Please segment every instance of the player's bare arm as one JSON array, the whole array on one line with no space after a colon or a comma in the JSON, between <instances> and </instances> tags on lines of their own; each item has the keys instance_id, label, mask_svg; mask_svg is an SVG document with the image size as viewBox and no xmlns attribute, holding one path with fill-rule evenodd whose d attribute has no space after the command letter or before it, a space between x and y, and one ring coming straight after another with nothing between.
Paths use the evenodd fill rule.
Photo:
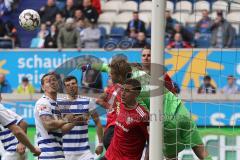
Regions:
<instances>
[{"instance_id":1,"label":"player's bare arm","mask_svg":"<svg viewBox=\"0 0 240 160\"><path fill-rule=\"evenodd\" d=\"M24 154L26 149L26 146L21 143L17 144L17 146L16 151L20 154ZM26 122L22 120L22 121L19 122L18 126L22 128L25 133L27 134L27 129L28 125L27 122Z\"/></svg>"},{"instance_id":2,"label":"player's bare arm","mask_svg":"<svg viewBox=\"0 0 240 160\"><path fill-rule=\"evenodd\" d=\"M46 130L49 131L55 131L53 130L61 129L62 133L65 134L69 132L77 123L78 120L79 122L79 118L77 117L66 117L66 119L65 120L61 119L55 119L51 116L47 115L43 115L42 117L41 115L41 119Z\"/></svg>"},{"instance_id":3,"label":"player's bare arm","mask_svg":"<svg viewBox=\"0 0 240 160\"><path fill-rule=\"evenodd\" d=\"M73 129L75 125L84 124L86 123L86 117L81 115L79 116L75 116L71 114L66 115L64 117L65 121L69 122L68 123L62 126L61 129L63 134L65 134L72 130L72 127Z\"/></svg>"},{"instance_id":4,"label":"player's bare arm","mask_svg":"<svg viewBox=\"0 0 240 160\"><path fill-rule=\"evenodd\" d=\"M91 112L91 116L93 119L97 128L97 132L99 143L99 144L96 149L95 152L97 155L101 154L103 151L103 128L101 123L100 118L97 112L95 111L97 110L95 110Z\"/></svg>"},{"instance_id":5,"label":"player's bare arm","mask_svg":"<svg viewBox=\"0 0 240 160\"><path fill-rule=\"evenodd\" d=\"M68 123L68 122L61 119L54 119L52 116L48 115L43 115L40 117L44 127L47 131L55 131L53 130L61 129L64 125Z\"/></svg>"},{"instance_id":6,"label":"player's bare arm","mask_svg":"<svg viewBox=\"0 0 240 160\"><path fill-rule=\"evenodd\" d=\"M31 143L27 137L27 136L24 132L18 125L14 124L11 125L10 126L9 124L8 129L12 131L12 132L16 137L19 141L21 143L30 149L30 151L35 155L33 156L38 156L42 153L41 152L38 148L35 148Z\"/></svg>"},{"instance_id":7,"label":"player's bare arm","mask_svg":"<svg viewBox=\"0 0 240 160\"><path fill-rule=\"evenodd\" d=\"M109 107L108 103L105 101L105 100L107 96L107 94L106 93L102 93L98 98L96 101L96 103L103 107L103 108L108 109Z\"/></svg>"}]
</instances>

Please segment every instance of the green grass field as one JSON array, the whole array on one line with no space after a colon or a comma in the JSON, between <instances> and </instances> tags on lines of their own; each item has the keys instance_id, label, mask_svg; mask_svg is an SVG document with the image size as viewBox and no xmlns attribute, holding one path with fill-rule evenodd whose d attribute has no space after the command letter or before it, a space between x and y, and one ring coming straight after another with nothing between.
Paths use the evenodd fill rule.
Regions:
<instances>
[{"instance_id":1,"label":"green grass field","mask_svg":"<svg viewBox=\"0 0 240 160\"><path fill-rule=\"evenodd\" d=\"M235 151L230 151L232 150L225 151L224 146L219 146L220 143L224 143L225 146L232 146L237 148L237 136L239 136L240 130L240 128L199 128L199 131L202 136L206 138L207 136L208 138L210 137L210 140L208 141L206 146L209 152L212 156L219 157L220 153L224 151L225 153L224 152L225 157L224 160L237 160L237 154L239 154ZM89 138L91 150L94 151L95 145L96 135L95 128L93 127L89 127ZM32 143L34 143L35 129L35 127L29 127L28 130L28 137L30 138ZM184 155L182 160L193 159L191 155ZM28 159L30 160L34 160L34 158L30 152L28 155ZM213 139L211 139L212 136Z\"/></svg>"}]
</instances>

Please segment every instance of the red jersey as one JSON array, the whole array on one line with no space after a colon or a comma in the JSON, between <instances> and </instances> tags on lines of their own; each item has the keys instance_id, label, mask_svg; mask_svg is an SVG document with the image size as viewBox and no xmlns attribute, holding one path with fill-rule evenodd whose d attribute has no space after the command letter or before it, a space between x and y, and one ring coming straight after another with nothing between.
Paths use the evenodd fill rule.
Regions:
<instances>
[{"instance_id":1,"label":"red jersey","mask_svg":"<svg viewBox=\"0 0 240 160\"><path fill-rule=\"evenodd\" d=\"M120 84L113 84L113 85L107 88L106 92L107 96L105 100L108 103L109 107L107 110L107 122L105 130L106 129L110 127L110 126L115 125L116 118L119 113L120 109L120 105L122 105L121 103L122 87Z\"/></svg>"},{"instance_id":2,"label":"red jersey","mask_svg":"<svg viewBox=\"0 0 240 160\"><path fill-rule=\"evenodd\" d=\"M115 125L114 134L113 138L109 147L105 155L105 157L109 160L140 160L144 149L145 144L149 137L147 127L149 124L149 114L144 108L144 107L137 105L136 108L130 110L125 108L126 107L121 106L120 110L120 114L117 117Z\"/></svg>"}]
</instances>

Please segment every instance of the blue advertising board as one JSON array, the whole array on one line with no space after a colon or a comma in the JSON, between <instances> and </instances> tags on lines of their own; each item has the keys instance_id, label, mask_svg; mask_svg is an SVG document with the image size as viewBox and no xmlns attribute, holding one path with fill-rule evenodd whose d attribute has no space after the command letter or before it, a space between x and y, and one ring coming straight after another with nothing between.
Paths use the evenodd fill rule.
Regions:
<instances>
[{"instance_id":1,"label":"blue advertising board","mask_svg":"<svg viewBox=\"0 0 240 160\"><path fill-rule=\"evenodd\" d=\"M240 102L224 102L218 103L220 102L185 102L186 107L187 107L192 114L192 117L196 122L198 126L240 126ZM5 107L11 109L20 115L27 121L29 125L35 125L34 116L34 108L35 102L33 101L21 101L23 102L7 103L3 103ZM104 126L106 123L106 114L105 110L101 107L97 105L97 111L101 117L100 118ZM90 125L94 125L94 123L91 119L90 124Z\"/></svg>"},{"instance_id":2,"label":"blue advertising board","mask_svg":"<svg viewBox=\"0 0 240 160\"><path fill-rule=\"evenodd\" d=\"M187 107L192 114L192 117L196 122L198 126L240 126L240 102L216 102L210 101L212 102L185 102L186 107Z\"/></svg>"},{"instance_id":3,"label":"blue advertising board","mask_svg":"<svg viewBox=\"0 0 240 160\"><path fill-rule=\"evenodd\" d=\"M40 89L40 80L43 75L48 72L54 70L62 64L67 61L72 59L72 58L81 56L85 55L89 55L98 58L104 62L104 63L108 63L114 55L123 53L123 51L115 51L109 52L97 50L93 51L80 51L82 52L74 51L64 51L60 52L56 51L41 50L23 51L13 51L0 51L0 73L5 73L8 80L12 87L16 89L21 82L22 77L27 76L30 82L35 88ZM129 62L140 62L140 58L141 58L139 49L134 51L124 51L124 53L128 58ZM107 74L103 74L103 84L105 87L107 80ZM81 72L76 70L79 78L81 77Z\"/></svg>"},{"instance_id":4,"label":"blue advertising board","mask_svg":"<svg viewBox=\"0 0 240 160\"><path fill-rule=\"evenodd\" d=\"M165 55L165 64L168 69L168 73L172 78L175 81L183 88L195 88L199 87L202 82L204 75L210 75L212 79L212 84L218 88L222 88L227 82L227 75L234 75L237 79L238 86L240 83L240 54L239 50L235 49L230 50L221 50L203 49L193 50L168 50Z\"/></svg>"}]
</instances>

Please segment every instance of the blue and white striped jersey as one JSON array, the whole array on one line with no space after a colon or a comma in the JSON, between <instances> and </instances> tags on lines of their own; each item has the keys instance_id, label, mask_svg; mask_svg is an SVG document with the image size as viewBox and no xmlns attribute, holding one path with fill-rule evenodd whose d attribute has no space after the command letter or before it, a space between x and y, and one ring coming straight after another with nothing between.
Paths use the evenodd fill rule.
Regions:
<instances>
[{"instance_id":1,"label":"blue and white striped jersey","mask_svg":"<svg viewBox=\"0 0 240 160\"><path fill-rule=\"evenodd\" d=\"M0 139L2 143L5 150L11 152L16 152L16 149L17 145L19 142L15 136L13 134L7 127L6 129L6 125L0 124ZM14 112L10 110L6 109L3 109L3 111L1 106L1 111L0 113L3 117L3 115L7 116L4 118L9 119L8 125L11 124L18 124L21 120L22 122L22 117L18 115Z\"/></svg>"},{"instance_id":2,"label":"blue and white striped jersey","mask_svg":"<svg viewBox=\"0 0 240 160\"><path fill-rule=\"evenodd\" d=\"M83 125L75 126L71 131L66 134L63 135L63 144L64 154L83 154L90 151L90 149L88 137L88 124ZM66 108L63 110L61 110L62 114L70 114L68 113L77 114L86 114L90 116L90 115L95 109L95 103L94 101L87 98L83 98L79 97L78 99L72 100L66 99L68 98L58 100L58 104L60 108Z\"/></svg>"},{"instance_id":3,"label":"blue and white striped jersey","mask_svg":"<svg viewBox=\"0 0 240 160\"><path fill-rule=\"evenodd\" d=\"M35 107L34 111L35 117L36 130L37 138L38 145L42 152L38 159L41 160L41 159L56 160L64 159L64 156L62 144L62 133L60 129L55 131L49 132L45 129L41 120L40 117L44 115L52 116L53 118L58 119L62 116L61 115L60 111L56 102L50 98L44 95L37 101Z\"/></svg>"}]
</instances>

